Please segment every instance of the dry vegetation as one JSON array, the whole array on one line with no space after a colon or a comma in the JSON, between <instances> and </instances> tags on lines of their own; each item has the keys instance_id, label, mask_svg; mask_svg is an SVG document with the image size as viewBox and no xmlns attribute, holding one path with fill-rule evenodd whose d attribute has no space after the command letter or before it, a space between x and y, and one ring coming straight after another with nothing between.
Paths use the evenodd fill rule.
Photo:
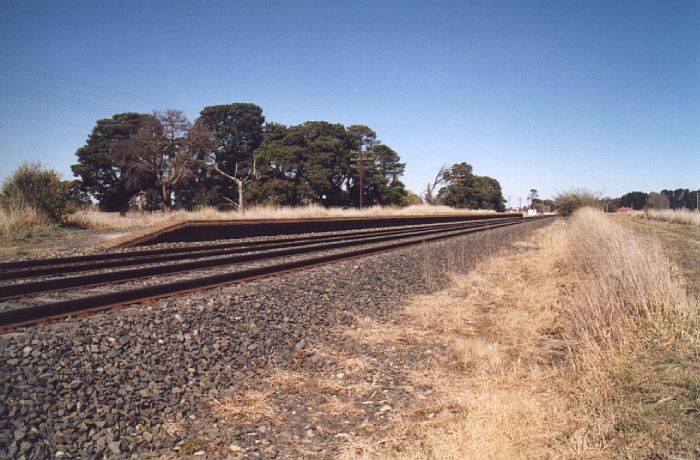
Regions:
<instances>
[{"instance_id":1,"label":"dry vegetation","mask_svg":"<svg viewBox=\"0 0 700 460\"><path fill-rule=\"evenodd\" d=\"M269 394L258 391L250 391L243 394L225 398L221 400L209 397L208 402L214 415L220 420L224 421L232 419L237 419L243 421L257 421L261 419L274 419L276 416L274 409L268 400Z\"/></svg>"},{"instance_id":2,"label":"dry vegetation","mask_svg":"<svg viewBox=\"0 0 700 460\"><path fill-rule=\"evenodd\" d=\"M0 239L7 240L19 237L39 229L44 228L50 224L49 220L40 212L35 208L28 205L21 204L13 206L8 209L0 208Z\"/></svg>"},{"instance_id":3,"label":"dry vegetation","mask_svg":"<svg viewBox=\"0 0 700 460\"><path fill-rule=\"evenodd\" d=\"M169 213L146 213L133 212L122 215L115 213L109 213L92 210L82 210L66 217L67 223L85 228L122 230L148 227L165 223L169 224L186 221L199 220L225 220L274 218L278 219L289 218L356 217L394 215L426 215L462 213L466 214L492 212L488 211L460 210L445 206L414 205L402 207L375 206L361 210L353 209L327 208L317 205L310 205L301 207L253 207L242 212L232 212L220 211L213 208L205 208L195 211L177 211Z\"/></svg>"},{"instance_id":4,"label":"dry vegetation","mask_svg":"<svg viewBox=\"0 0 700 460\"><path fill-rule=\"evenodd\" d=\"M655 210L651 209L644 212L643 216L648 219L664 221L681 224L700 226L700 212L688 210L671 210L673 209Z\"/></svg>"},{"instance_id":5,"label":"dry vegetation","mask_svg":"<svg viewBox=\"0 0 700 460\"><path fill-rule=\"evenodd\" d=\"M465 276L455 276L450 289L416 299L406 311L406 320L394 325L370 323L357 336L357 340L441 350L431 363L415 367L411 384L435 387L435 397L421 403L398 424L389 441L378 444L373 438L355 440L345 453L347 458L667 458L690 458L700 454L699 390L700 370L698 363L697 300L687 294L676 266L654 238L641 237L595 210L583 209L568 221L560 221L542 230L527 242L519 245L518 253L493 257Z\"/></svg>"}]
</instances>

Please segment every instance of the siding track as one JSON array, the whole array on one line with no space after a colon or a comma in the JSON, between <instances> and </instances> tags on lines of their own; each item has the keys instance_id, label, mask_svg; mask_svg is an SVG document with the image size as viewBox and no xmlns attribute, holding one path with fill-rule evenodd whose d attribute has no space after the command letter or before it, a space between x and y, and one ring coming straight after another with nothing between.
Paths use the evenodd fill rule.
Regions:
<instances>
[{"instance_id":1,"label":"siding track","mask_svg":"<svg viewBox=\"0 0 700 460\"><path fill-rule=\"evenodd\" d=\"M19 306L0 312L0 331L7 331L22 326L154 300L309 268L334 262L393 250L549 217L523 218L510 215L504 218L430 224L420 224L397 228L363 229L323 235L305 235L294 237L243 242L216 243L199 246L180 247L6 263L0 265L0 280L13 281L0 286L0 301L18 299ZM95 286L110 286L109 292L61 300L55 293L82 290ZM187 275L182 278L141 287L118 286L126 282L175 274ZM21 304L37 297L49 300L37 305L27 306ZM241 269L222 272L233 266Z\"/></svg>"}]
</instances>

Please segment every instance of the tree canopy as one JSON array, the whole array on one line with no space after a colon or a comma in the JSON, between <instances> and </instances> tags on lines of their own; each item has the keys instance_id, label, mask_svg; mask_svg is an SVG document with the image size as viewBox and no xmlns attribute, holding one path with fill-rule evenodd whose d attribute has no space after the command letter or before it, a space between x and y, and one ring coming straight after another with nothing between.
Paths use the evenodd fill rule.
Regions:
<instances>
[{"instance_id":1,"label":"tree canopy","mask_svg":"<svg viewBox=\"0 0 700 460\"><path fill-rule=\"evenodd\" d=\"M455 164L450 168L446 169L443 174L443 179L445 186L440 189L437 196L439 201L446 205L458 208L479 209L490 209L501 212L505 210L505 202L499 182L495 179L487 176L480 176L473 174L472 166L465 162Z\"/></svg>"},{"instance_id":2,"label":"tree canopy","mask_svg":"<svg viewBox=\"0 0 700 460\"><path fill-rule=\"evenodd\" d=\"M143 123L152 120L152 116L147 114L132 113L115 114L112 118L98 120L84 146L78 149L76 153L78 162L71 167L74 174L80 178L82 188L99 202L100 208L106 211L122 211L126 210L132 197L139 192L139 187L154 188L156 179L154 175L149 175L139 178L138 184L134 181L130 181L125 173L129 166L114 149L119 142L132 139L139 130Z\"/></svg>"},{"instance_id":3,"label":"tree canopy","mask_svg":"<svg viewBox=\"0 0 700 460\"><path fill-rule=\"evenodd\" d=\"M397 152L377 139L377 133L367 126L359 124L347 126L325 121L310 121L290 126L265 121L262 109L251 102L206 106L194 122L190 122L181 111L171 109L150 114L126 113L98 121L85 145L76 152L78 163L72 166L74 174L80 177L82 190L94 198L103 210L122 211L135 201L149 209L175 206L190 208L201 205L241 208L246 204L300 205L309 203L345 207L358 205L360 190L360 170L363 169L362 193L365 204L403 205L408 193L400 179L405 167Z\"/></svg>"},{"instance_id":4,"label":"tree canopy","mask_svg":"<svg viewBox=\"0 0 700 460\"><path fill-rule=\"evenodd\" d=\"M620 205L623 207L628 207L632 208L636 210L640 210L644 208L647 202L648 194L643 192L638 191L634 191L624 194L620 199Z\"/></svg>"}]
</instances>

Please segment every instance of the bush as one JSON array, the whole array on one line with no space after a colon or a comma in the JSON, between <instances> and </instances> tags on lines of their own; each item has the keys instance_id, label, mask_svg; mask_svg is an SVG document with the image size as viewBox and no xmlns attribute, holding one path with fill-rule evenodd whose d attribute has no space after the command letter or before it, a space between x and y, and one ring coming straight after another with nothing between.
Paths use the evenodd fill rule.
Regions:
<instances>
[{"instance_id":1,"label":"bush","mask_svg":"<svg viewBox=\"0 0 700 460\"><path fill-rule=\"evenodd\" d=\"M410 191L406 191L408 192L402 197L400 205L402 207L414 205L422 205L422 201L420 197L414 193Z\"/></svg>"},{"instance_id":2,"label":"bush","mask_svg":"<svg viewBox=\"0 0 700 460\"><path fill-rule=\"evenodd\" d=\"M7 212L18 209L32 208L52 222L58 223L64 214L74 209L75 205L71 197L72 181L62 181L60 174L54 170L46 168L39 162L26 162L21 165L9 176L5 179L0 190L0 205Z\"/></svg>"},{"instance_id":3,"label":"bush","mask_svg":"<svg viewBox=\"0 0 700 460\"><path fill-rule=\"evenodd\" d=\"M564 192L559 193L555 198L554 203L555 209L561 216L570 216L578 209L586 207L596 208L600 207L600 199L596 194L586 189L580 188L582 189L574 189Z\"/></svg>"}]
</instances>

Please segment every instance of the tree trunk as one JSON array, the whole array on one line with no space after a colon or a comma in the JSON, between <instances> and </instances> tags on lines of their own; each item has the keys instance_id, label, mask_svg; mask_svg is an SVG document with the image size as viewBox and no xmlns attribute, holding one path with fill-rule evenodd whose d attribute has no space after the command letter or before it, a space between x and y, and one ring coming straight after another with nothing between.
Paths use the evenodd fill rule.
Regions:
<instances>
[{"instance_id":1,"label":"tree trunk","mask_svg":"<svg viewBox=\"0 0 700 460\"><path fill-rule=\"evenodd\" d=\"M164 207L164 211L169 212L171 211L171 202L170 191L165 183L163 183L162 186L162 198Z\"/></svg>"},{"instance_id":2,"label":"tree trunk","mask_svg":"<svg viewBox=\"0 0 700 460\"><path fill-rule=\"evenodd\" d=\"M234 179L235 182L237 187L238 193L238 209L239 211L243 211L244 207L244 200L243 196L244 182L239 179Z\"/></svg>"}]
</instances>

